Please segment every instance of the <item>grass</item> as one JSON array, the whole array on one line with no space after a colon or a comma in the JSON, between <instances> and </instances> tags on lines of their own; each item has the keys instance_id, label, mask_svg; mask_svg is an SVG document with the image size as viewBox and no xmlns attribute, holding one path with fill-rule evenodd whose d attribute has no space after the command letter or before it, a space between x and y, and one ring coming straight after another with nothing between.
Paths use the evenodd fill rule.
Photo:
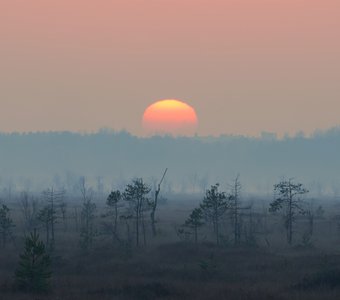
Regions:
<instances>
[{"instance_id":1,"label":"grass","mask_svg":"<svg viewBox=\"0 0 340 300\"><path fill-rule=\"evenodd\" d=\"M100 233L93 248L87 254L79 248L79 235L73 219L69 219L67 231L59 222L56 227L56 243L53 255L53 270L52 289L50 293L37 295L27 294L18 291L13 288L15 270L19 260L19 255L23 248L22 229L19 210L13 214L17 219L16 243L7 245L6 249L0 248L0 300L91 300L134 299L139 300L168 299L201 300L205 299L248 300L340 300L340 257L337 253L340 246L333 223L321 223L317 224L313 247L300 246L288 247L285 240L285 233L281 225L275 218L270 219L269 232L265 237L270 239L270 247L265 243L264 235L256 234L258 247L234 246L228 240L228 231L224 232L227 242L217 248L210 238L211 232L208 226L200 230L199 245L187 242L179 242L174 225L182 224L190 211L191 207L181 207L181 211L177 211L178 205L160 207L159 236L154 240L149 233L147 247L127 249L113 244L110 236ZM97 218L98 228L103 219ZM296 232L296 246L300 240ZM41 229L41 237L44 238L44 231ZM303 223L299 230L303 233Z\"/></svg>"},{"instance_id":2,"label":"grass","mask_svg":"<svg viewBox=\"0 0 340 300\"><path fill-rule=\"evenodd\" d=\"M340 265L340 256L333 255L328 257L315 251L304 252L292 250L284 254L276 254L260 249L232 248L218 248L210 244L202 244L197 246L187 243L171 243L144 249L135 249L129 258L125 258L119 249L106 245L102 245L86 255L75 248L71 251L55 260L54 266L53 289L50 294L33 296L18 292L12 289L12 282L14 270L18 261L16 252L14 248L1 252L0 263L0 299L63 299L67 300L94 299L138 299L142 300L155 299L234 299L255 300L276 299L280 300L301 299L339 299L340 291L340 270L335 267Z\"/></svg>"}]
</instances>

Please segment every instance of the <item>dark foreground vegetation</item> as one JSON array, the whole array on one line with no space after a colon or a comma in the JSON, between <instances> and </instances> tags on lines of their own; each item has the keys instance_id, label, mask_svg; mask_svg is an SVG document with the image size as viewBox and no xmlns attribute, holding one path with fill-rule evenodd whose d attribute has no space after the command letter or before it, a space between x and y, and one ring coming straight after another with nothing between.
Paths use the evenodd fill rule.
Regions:
<instances>
[{"instance_id":1,"label":"dark foreground vegetation","mask_svg":"<svg viewBox=\"0 0 340 300\"><path fill-rule=\"evenodd\" d=\"M0 260L0 299L196 299L302 299L340 299L340 207L336 199L314 200L308 198L308 190L300 183L290 180L282 180L273 187L274 198L266 199L242 198L240 178L236 177L224 192L219 184L212 185L202 196L174 196L166 200L161 195L162 182L167 171L153 189L141 179L132 180L123 190L114 190L106 195L97 195L87 184L85 178L80 178L78 195L68 195L66 191L50 188L39 194L23 192L12 195L11 200L2 200L0 211L0 231L1 237Z\"/></svg>"},{"instance_id":2,"label":"dark foreground vegetation","mask_svg":"<svg viewBox=\"0 0 340 300\"><path fill-rule=\"evenodd\" d=\"M324 254L318 251L292 250L276 253L270 252L263 249L227 248L219 248L209 243L202 244L197 247L192 244L180 243L173 243L136 251L128 255L124 251L103 245L99 246L87 255L69 247L55 253L53 266L54 272L52 289L50 293L36 295L13 290L12 282L13 270L17 263L17 256L15 251L9 251L1 254L1 299L186 299L339 299L340 291L340 274L334 270L340 267L340 256Z\"/></svg>"}]
</instances>

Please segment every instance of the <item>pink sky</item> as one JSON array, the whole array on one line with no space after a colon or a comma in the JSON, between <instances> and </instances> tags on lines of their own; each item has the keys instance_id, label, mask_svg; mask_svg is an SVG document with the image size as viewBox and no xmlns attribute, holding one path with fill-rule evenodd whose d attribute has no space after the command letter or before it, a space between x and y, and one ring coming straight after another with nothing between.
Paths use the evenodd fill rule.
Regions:
<instances>
[{"instance_id":1,"label":"pink sky","mask_svg":"<svg viewBox=\"0 0 340 300\"><path fill-rule=\"evenodd\" d=\"M102 127L123 128L139 135L142 131L141 120L145 108L155 100L167 98L179 98L187 102L196 109L200 123L198 133L203 135L227 133L257 135L262 131L273 131L283 135L286 131L291 134L301 130L308 133L340 124L340 0L222 0L135 0L113 1L63 0L1 0L0 9L0 131L71 130L83 130L94 131Z\"/></svg>"}]
</instances>

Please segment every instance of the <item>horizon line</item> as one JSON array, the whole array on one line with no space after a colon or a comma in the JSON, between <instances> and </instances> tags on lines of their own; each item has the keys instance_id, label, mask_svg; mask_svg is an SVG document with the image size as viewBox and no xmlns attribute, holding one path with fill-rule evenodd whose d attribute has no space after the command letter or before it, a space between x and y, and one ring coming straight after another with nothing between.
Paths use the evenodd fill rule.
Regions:
<instances>
[{"instance_id":1,"label":"horizon line","mask_svg":"<svg viewBox=\"0 0 340 300\"><path fill-rule=\"evenodd\" d=\"M82 135L87 136L99 134L103 133L108 134L120 134L124 133L136 138L142 139L161 138L185 138L189 139L198 138L216 138L214 139L223 138L238 138L257 139L261 139L282 140L296 138L312 138L316 136L321 134L325 134L334 131L340 131L340 125L336 125L325 129L316 128L312 133L308 134L301 130L297 131L293 134L286 133L280 136L278 133L269 131L261 131L258 135L254 135L226 133L221 133L217 135L213 134L203 135L199 135L197 132L193 135L183 135L161 134L147 135L149 136L135 134L130 131L126 129L116 129L108 127L102 127L92 131L86 130L80 130L76 131L72 130L47 130L25 131L0 131L0 135L18 135L41 134L58 134L65 133Z\"/></svg>"}]
</instances>

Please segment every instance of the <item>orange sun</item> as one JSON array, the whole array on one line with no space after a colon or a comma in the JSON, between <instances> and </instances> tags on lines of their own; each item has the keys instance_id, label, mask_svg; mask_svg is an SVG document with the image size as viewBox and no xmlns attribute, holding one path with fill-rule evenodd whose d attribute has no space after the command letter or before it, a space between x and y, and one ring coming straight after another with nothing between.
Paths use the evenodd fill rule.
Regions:
<instances>
[{"instance_id":1,"label":"orange sun","mask_svg":"<svg viewBox=\"0 0 340 300\"><path fill-rule=\"evenodd\" d=\"M192 107L185 103L179 100L171 99L167 99L158 101L149 106L145 111L143 117L143 126L144 130L147 135L159 134L180 135L190 136L195 134L197 128L198 122L197 116L195 111Z\"/></svg>"}]
</instances>

